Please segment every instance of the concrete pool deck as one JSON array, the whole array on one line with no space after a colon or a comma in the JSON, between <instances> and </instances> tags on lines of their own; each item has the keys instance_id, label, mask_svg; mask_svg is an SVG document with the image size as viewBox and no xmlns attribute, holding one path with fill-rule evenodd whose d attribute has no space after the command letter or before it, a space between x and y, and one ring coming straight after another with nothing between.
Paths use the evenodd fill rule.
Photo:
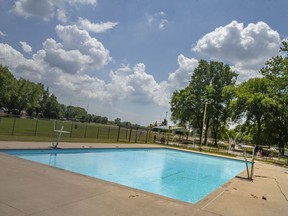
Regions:
<instances>
[{"instance_id":1,"label":"concrete pool deck","mask_svg":"<svg viewBox=\"0 0 288 216\"><path fill-rule=\"evenodd\" d=\"M98 215L140 215L163 215L167 216L172 215L222 216L253 215L269 216L274 215L286 215L288 211L288 168L263 163L257 161L255 165L254 176L254 180L250 181L236 177L194 205L112 183L62 170L28 161L12 156L0 153L0 216L74 216L79 215L83 216ZM132 144L120 144L60 143L59 148L91 148L144 147L159 147L158 145ZM12 149L49 148L52 143L30 142L8 142L0 141L0 149ZM245 171L241 175L245 176Z\"/></svg>"}]
</instances>

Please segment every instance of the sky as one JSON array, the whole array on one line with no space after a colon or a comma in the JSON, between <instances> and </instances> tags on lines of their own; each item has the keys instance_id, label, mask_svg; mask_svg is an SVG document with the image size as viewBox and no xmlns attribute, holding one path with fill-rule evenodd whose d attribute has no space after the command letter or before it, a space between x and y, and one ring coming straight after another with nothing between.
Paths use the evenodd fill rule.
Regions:
<instances>
[{"instance_id":1,"label":"sky","mask_svg":"<svg viewBox=\"0 0 288 216\"><path fill-rule=\"evenodd\" d=\"M288 0L145 0L16 0L12 1L0 0L0 64L7 66L16 78L23 78L49 87L49 91L57 96L58 101L63 104L83 107L91 114L106 116L111 120L118 118L145 126L162 121L166 116L170 124L170 109L169 102L174 91L186 88L200 59L220 61L230 65L233 70L238 73L237 83L240 83L250 78L260 76L259 71L272 56L278 55L282 41L288 38L287 14Z\"/></svg>"}]
</instances>

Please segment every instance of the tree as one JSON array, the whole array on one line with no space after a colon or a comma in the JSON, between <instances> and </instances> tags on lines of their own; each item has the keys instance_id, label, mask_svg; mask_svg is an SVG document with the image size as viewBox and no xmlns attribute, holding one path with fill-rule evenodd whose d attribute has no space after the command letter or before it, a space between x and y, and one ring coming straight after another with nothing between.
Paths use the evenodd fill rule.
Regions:
<instances>
[{"instance_id":1,"label":"tree","mask_svg":"<svg viewBox=\"0 0 288 216\"><path fill-rule=\"evenodd\" d=\"M44 109L44 117L52 119L58 119L62 117L61 114L61 110L60 105L57 100L57 98L53 93L47 100L46 105Z\"/></svg>"},{"instance_id":2,"label":"tree","mask_svg":"<svg viewBox=\"0 0 288 216\"><path fill-rule=\"evenodd\" d=\"M178 124L201 129L201 135L203 127L205 130L205 144L207 141L207 131L211 125L214 132L213 134L216 144L219 137L218 135L221 130L220 129L225 125L229 115L229 104L233 97L231 89L235 84L237 74L231 70L229 66L220 62L212 61L209 63L204 60L200 60L197 68L195 69L190 82L186 88L174 92L170 103L171 107L171 117L174 122L178 122ZM204 115L205 107L207 108L207 112L206 119ZM202 136L199 141L202 142Z\"/></svg>"},{"instance_id":3,"label":"tree","mask_svg":"<svg viewBox=\"0 0 288 216\"><path fill-rule=\"evenodd\" d=\"M121 119L120 118L116 118L114 121L115 124L119 126L121 125Z\"/></svg>"},{"instance_id":4,"label":"tree","mask_svg":"<svg viewBox=\"0 0 288 216\"><path fill-rule=\"evenodd\" d=\"M161 126L167 126L168 123L166 118L165 117L161 124Z\"/></svg>"},{"instance_id":5,"label":"tree","mask_svg":"<svg viewBox=\"0 0 288 216\"><path fill-rule=\"evenodd\" d=\"M32 90L31 97L29 100L27 111L30 116L34 113L37 118L39 112L41 108L41 100L43 97L43 90L44 88L43 84L39 83L35 84L33 82L32 86Z\"/></svg>"},{"instance_id":6,"label":"tree","mask_svg":"<svg viewBox=\"0 0 288 216\"><path fill-rule=\"evenodd\" d=\"M71 105L67 107L67 118L72 119L70 118L75 119L80 119L84 120L85 119L87 115L87 111L83 108L82 107L78 107L72 106Z\"/></svg>"},{"instance_id":7,"label":"tree","mask_svg":"<svg viewBox=\"0 0 288 216\"><path fill-rule=\"evenodd\" d=\"M13 75L8 69L8 68L1 65L0 66L0 108L3 108L8 110L8 114L9 113L16 107L14 105L15 99L17 95L17 81L15 77Z\"/></svg>"},{"instance_id":8,"label":"tree","mask_svg":"<svg viewBox=\"0 0 288 216\"><path fill-rule=\"evenodd\" d=\"M267 136L267 140L271 143L278 143L279 149L280 154L284 155L284 146L288 141L288 133L287 135L288 127L288 67L288 56L287 58L288 50L288 41L283 41L280 51L286 53L286 55L279 55L274 57L267 61L265 66L259 71L272 83L270 88L271 92L270 96L277 102L277 109L274 109L273 113L270 117L265 125L264 129Z\"/></svg>"},{"instance_id":9,"label":"tree","mask_svg":"<svg viewBox=\"0 0 288 216\"><path fill-rule=\"evenodd\" d=\"M253 140L259 148L261 141L261 137L263 125L267 119L271 118L273 112L277 107L277 103L274 98L270 97L271 83L267 78L254 78L240 84L236 91L237 99L232 103L232 107L234 111L234 119L238 119L243 118L245 119L245 125L253 127L248 127L250 132L255 126L255 139Z\"/></svg>"},{"instance_id":10,"label":"tree","mask_svg":"<svg viewBox=\"0 0 288 216\"><path fill-rule=\"evenodd\" d=\"M101 122L99 123L103 124L107 124L108 122L108 118L106 117L101 117Z\"/></svg>"}]
</instances>

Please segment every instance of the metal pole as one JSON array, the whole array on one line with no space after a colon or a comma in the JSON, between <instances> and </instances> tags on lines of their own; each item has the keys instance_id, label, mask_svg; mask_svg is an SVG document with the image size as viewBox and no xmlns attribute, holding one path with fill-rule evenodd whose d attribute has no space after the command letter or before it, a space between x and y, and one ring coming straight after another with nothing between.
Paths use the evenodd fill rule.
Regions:
<instances>
[{"instance_id":1,"label":"metal pole","mask_svg":"<svg viewBox=\"0 0 288 216\"><path fill-rule=\"evenodd\" d=\"M16 121L16 117L14 117L14 119L12 131L12 137L14 134Z\"/></svg>"},{"instance_id":2,"label":"metal pole","mask_svg":"<svg viewBox=\"0 0 288 216\"><path fill-rule=\"evenodd\" d=\"M100 125L98 125L97 132L97 138L98 140L99 136Z\"/></svg>"},{"instance_id":3,"label":"metal pole","mask_svg":"<svg viewBox=\"0 0 288 216\"><path fill-rule=\"evenodd\" d=\"M130 128L129 139L129 144L131 140L131 138L132 128Z\"/></svg>"},{"instance_id":4,"label":"metal pole","mask_svg":"<svg viewBox=\"0 0 288 216\"><path fill-rule=\"evenodd\" d=\"M70 139L72 136L73 126L73 122L72 120L70 131Z\"/></svg>"},{"instance_id":5,"label":"metal pole","mask_svg":"<svg viewBox=\"0 0 288 216\"><path fill-rule=\"evenodd\" d=\"M206 117L207 106L208 102L206 100L205 104L203 117L202 132L201 139L200 148L200 152L202 150L202 146L204 143L204 128Z\"/></svg>"},{"instance_id":6,"label":"metal pole","mask_svg":"<svg viewBox=\"0 0 288 216\"><path fill-rule=\"evenodd\" d=\"M120 129L121 129L119 125L118 128L118 133L117 138L117 142L119 142L120 133Z\"/></svg>"},{"instance_id":7,"label":"metal pole","mask_svg":"<svg viewBox=\"0 0 288 216\"><path fill-rule=\"evenodd\" d=\"M244 156L246 164L246 168L248 179L250 179L249 172L248 164L246 156L246 152L244 152Z\"/></svg>"},{"instance_id":8,"label":"metal pole","mask_svg":"<svg viewBox=\"0 0 288 216\"><path fill-rule=\"evenodd\" d=\"M166 141L167 145L169 145L170 134L171 130L171 126L169 126L168 129L167 142Z\"/></svg>"},{"instance_id":9,"label":"metal pole","mask_svg":"<svg viewBox=\"0 0 288 216\"><path fill-rule=\"evenodd\" d=\"M110 138L110 125L108 128L108 141Z\"/></svg>"},{"instance_id":10,"label":"metal pole","mask_svg":"<svg viewBox=\"0 0 288 216\"><path fill-rule=\"evenodd\" d=\"M253 151L252 159L251 164L252 162L251 169L250 180L253 180L254 166L254 160L255 150L256 146L254 146Z\"/></svg>"},{"instance_id":11,"label":"metal pole","mask_svg":"<svg viewBox=\"0 0 288 216\"><path fill-rule=\"evenodd\" d=\"M139 129L138 126L136 130L135 143L137 143L137 141L138 129Z\"/></svg>"},{"instance_id":12,"label":"metal pole","mask_svg":"<svg viewBox=\"0 0 288 216\"><path fill-rule=\"evenodd\" d=\"M37 117L36 124L34 134L35 137L37 133L38 123L38 119Z\"/></svg>"},{"instance_id":13,"label":"metal pole","mask_svg":"<svg viewBox=\"0 0 288 216\"><path fill-rule=\"evenodd\" d=\"M84 138L86 138L87 132L87 121L86 123L84 135Z\"/></svg>"},{"instance_id":14,"label":"metal pole","mask_svg":"<svg viewBox=\"0 0 288 216\"><path fill-rule=\"evenodd\" d=\"M145 142L147 145L148 139L148 134L149 132L149 136L150 138L150 133L149 126L146 130L146 137Z\"/></svg>"}]
</instances>

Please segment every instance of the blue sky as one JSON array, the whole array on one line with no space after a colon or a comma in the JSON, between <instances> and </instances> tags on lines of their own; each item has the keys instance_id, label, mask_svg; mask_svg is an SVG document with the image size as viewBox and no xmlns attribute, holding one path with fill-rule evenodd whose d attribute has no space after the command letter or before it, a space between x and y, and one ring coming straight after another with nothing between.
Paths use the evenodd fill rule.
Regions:
<instances>
[{"instance_id":1,"label":"blue sky","mask_svg":"<svg viewBox=\"0 0 288 216\"><path fill-rule=\"evenodd\" d=\"M125 121L146 125L162 120L166 115L170 116L169 100L174 91L186 87L200 59L215 60L227 63L239 74L238 82L242 82L251 77L259 76L259 70L269 58L278 54L282 39L287 39L288 1L284 0L159 0L22 0L11 1L0 0L1 13L0 18L0 64L6 65L17 78L22 77L35 82L41 82L53 93L57 95L59 102L69 105L89 107L89 113L105 116L112 120L118 117Z\"/></svg>"}]
</instances>

